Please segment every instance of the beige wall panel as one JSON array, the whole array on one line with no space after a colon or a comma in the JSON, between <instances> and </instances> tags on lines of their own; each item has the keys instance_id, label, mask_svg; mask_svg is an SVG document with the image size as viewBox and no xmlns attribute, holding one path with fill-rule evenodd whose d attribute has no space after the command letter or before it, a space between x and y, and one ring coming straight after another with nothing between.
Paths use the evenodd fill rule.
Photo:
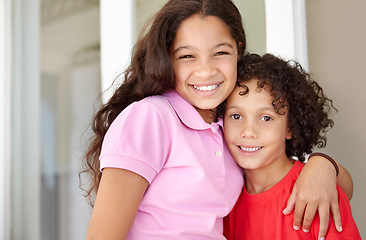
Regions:
<instances>
[{"instance_id":1,"label":"beige wall panel","mask_svg":"<svg viewBox=\"0 0 366 240\"><path fill-rule=\"evenodd\" d=\"M247 51L254 53L263 54L266 52L266 30L265 7L265 0L254 0L256 1L250 0L251 1L245 0L234 0L233 2L235 3L241 13L242 17L247 40Z\"/></svg>"},{"instance_id":2,"label":"beige wall panel","mask_svg":"<svg viewBox=\"0 0 366 240\"><path fill-rule=\"evenodd\" d=\"M324 88L328 96L333 99L335 105L339 111L334 117L335 126L328 134L328 144L325 151L333 157L349 170L354 180L354 194L351 203L353 214L363 239L366 239L366 166L365 156L366 142L366 108L365 103L366 79L365 75L366 63L365 57L366 51L366 16L364 12L366 8L366 1L360 0L343 1L339 0L323 0L319 1L309 0L307 4L309 64L310 71Z\"/></svg>"}]
</instances>

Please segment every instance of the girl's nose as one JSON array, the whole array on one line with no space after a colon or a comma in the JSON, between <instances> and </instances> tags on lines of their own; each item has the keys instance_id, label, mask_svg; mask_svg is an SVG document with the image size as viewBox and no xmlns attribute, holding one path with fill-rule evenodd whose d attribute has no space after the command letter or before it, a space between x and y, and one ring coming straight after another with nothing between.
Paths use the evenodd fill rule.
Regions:
<instances>
[{"instance_id":1,"label":"girl's nose","mask_svg":"<svg viewBox=\"0 0 366 240\"><path fill-rule=\"evenodd\" d=\"M208 78L214 75L216 70L216 69L213 64L209 59L203 59L197 64L195 74L197 77Z\"/></svg>"}]
</instances>

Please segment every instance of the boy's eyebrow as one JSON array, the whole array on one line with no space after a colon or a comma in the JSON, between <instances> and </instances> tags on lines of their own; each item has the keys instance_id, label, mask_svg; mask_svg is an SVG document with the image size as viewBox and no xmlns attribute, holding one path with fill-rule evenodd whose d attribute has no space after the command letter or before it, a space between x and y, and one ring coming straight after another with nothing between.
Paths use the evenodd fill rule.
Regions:
<instances>
[{"instance_id":1,"label":"boy's eyebrow","mask_svg":"<svg viewBox=\"0 0 366 240\"><path fill-rule=\"evenodd\" d=\"M237 108L235 105L233 106L228 106L226 109L226 110L234 108Z\"/></svg>"},{"instance_id":2,"label":"boy's eyebrow","mask_svg":"<svg viewBox=\"0 0 366 240\"><path fill-rule=\"evenodd\" d=\"M225 112L225 113L229 110L234 109L235 111L239 111L240 107L235 105L231 106L227 106Z\"/></svg>"},{"instance_id":3,"label":"boy's eyebrow","mask_svg":"<svg viewBox=\"0 0 366 240\"><path fill-rule=\"evenodd\" d=\"M260 109L265 110L267 110L272 112L277 113L274 108L275 107L264 107Z\"/></svg>"},{"instance_id":4,"label":"boy's eyebrow","mask_svg":"<svg viewBox=\"0 0 366 240\"><path fill-rule=\"evenodd\" d=\"M184 46L180 46L173 51L173 53L175 53L185 49L186 50L191 50L195 48L189 45L182 45ZM231 44L227 42L224 42L220 43L214 46L213 49L218 48L222 46L226 46L232 48L233 48L235 47Z\"/></svg>"},{"instance_id":5,"label":"boy's eyebrow","mask_svg":"<svg viewBox=\"0 0 366 240\"><path fill-rule=\"evenodd\" d=\"M275 107L260 107L262 108L258 108L263 111L266 110L273 111L271 112L277 113L277 111L273 108ZM234 105L233 106L229 106L225 109L227 110L232 109L239 109L242 107Z\"/></svg>"}]
</instances>

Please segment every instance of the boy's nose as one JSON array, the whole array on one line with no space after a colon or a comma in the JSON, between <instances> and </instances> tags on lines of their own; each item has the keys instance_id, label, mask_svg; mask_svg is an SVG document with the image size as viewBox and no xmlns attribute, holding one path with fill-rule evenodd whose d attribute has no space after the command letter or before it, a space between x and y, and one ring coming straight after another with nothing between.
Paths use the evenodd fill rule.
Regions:
<instances>
[{"instance_id":1,"label":"boy's nose","mask_svg":"<svg viewBox=\"0 0 366 240\"><path fill-rule=\"evenodd\" d=\"M243 125L242 123L241 129L242 127L240 134L241 137L244 138L257 138L258 136L255 125L253 124L248 123L244 123Z\"/></svg>"}]
</instances>

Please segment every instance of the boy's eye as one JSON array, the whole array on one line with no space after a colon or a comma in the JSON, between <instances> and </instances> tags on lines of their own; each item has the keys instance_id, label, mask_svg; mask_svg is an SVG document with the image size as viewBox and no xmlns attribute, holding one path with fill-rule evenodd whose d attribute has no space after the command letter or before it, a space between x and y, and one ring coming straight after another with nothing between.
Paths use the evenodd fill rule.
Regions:
<instances>
[{"instance_id":1,"label":"boy's eye","mask_svg":"<svg viewBox=\"0 0 366 240\"><path fill-rule=\"evenodd\" d=\"M179 59L193 58L193 55L182 55L184 56L180 56Z\"/></svg>"},{"instance_id":2,"label":"boy's eye","mask_svg":"<svg viewBox=\"0 0 366 240\"><path fill-rule=\"evenodd\" d=\"M262 119L261 120L265 121L269 121L273 119L269 116L264 116L260 118Z\"/></svg>"},{"instance_id":3,"label":"boy's eye","mask_svg":"<svg viewBox=\"0 0 366 240\"><path fill-rule=\"evenodd\" d=\"M231 118L235 120L243 119L242 118L240 114L233 114L229 116L231 117Z\"/></svg>"}]
</instances>

